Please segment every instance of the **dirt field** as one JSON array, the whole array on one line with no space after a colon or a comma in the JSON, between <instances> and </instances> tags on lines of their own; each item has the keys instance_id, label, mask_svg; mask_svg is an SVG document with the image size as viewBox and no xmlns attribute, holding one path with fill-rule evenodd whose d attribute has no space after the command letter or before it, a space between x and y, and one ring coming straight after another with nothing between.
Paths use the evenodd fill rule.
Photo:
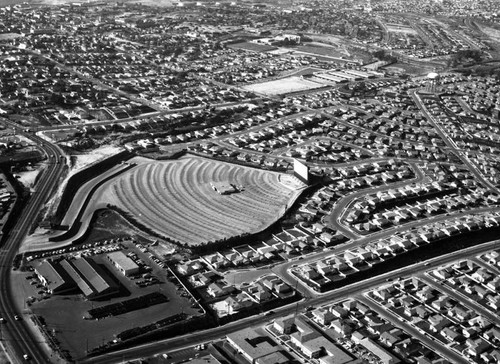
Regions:
<instances>
[{"instance_id":1,"label":"dirt field","mask_svg":"<svg viewBox=\"0 0 500 364\"><path fill-rule=\"evenodd\" d=\"M402 25L394 24L386 24L387 28L389 32L401 33L412 34L418 34L416 30L410 27Z\"/></svg>"},{"instance_id":2,"label":"dirt field","mask_svg":"<svg viewBox=\"0 0 500 364\"><path fill-rule=\"evenodd\" d=\"M244 42L240 43L230 44L228 47L230 48L247 50L257 52L266 52L271 51L276 49L276 47L268 45L248 42Z\"/></svg>"},{"instance_id":3,"label":"dirt field","mask_svg":"<svg viewBox=\"0 0 500 364\"><path fill-rule=\"evenodd\" d=\"M421 75L428 74L432 69L431 67L427 68L419 66L415 66L404 63L396 63L389 66L383 68L388 71L405 72L412 75Z\"/></svg>"},{"instance_id":4,"label":"dirt field","mask_svg":"<svg viewBox=\"0 0 500 364\"><path fill-rule=\"evenodd\" d=\"M307 45L303 45L305 46L300 46L296 48L297 51L309 53L319 55L334 57L338 58L345 57L347 56L346 52L341 49L342 48L327 45L323 46Z\"/></svg>"},{"instance_id":5,"label":"dirt field","mask_svg":"<svg viewBox=\"0 0 500 364\"><path fill-rule=\"evenodd\" d=\"M490 27L482 25L480 25L480 29L485 33L493 40L497 42L500 42L500 30Z\"/></svg>"},{"instance_id":6,"label":"dirt field","mask_svg":"<svg viewBox=\"0 0 500 364\"><path fill-rule=\"evenodd\" d=\"M243 87L249 91L261 93L269 95L277 95L300 91L303 91L323 87L323 85L313 82L302 79L299 77L292 76L287 78L250 85Z\"/></svg>"},{"instance_id":7,"label":"dirt field","mask_svg":"<svg viewBox=\"0 0 500 364\"><path fill-rule=\"evenodd\" d=\"M199 157L187 156L178 160L157 162L146 160L102 186L99 193L105 203L111 203L130 213L139 222L165 236L189 245L195 245L241 234L258 232L270 225L283 214L284 208L300 194L299 183L294 184L291 176L216 161ZM212 189L211 182L230 184L243 187L243 191L227 195L220 195Z\"/></svg>"}]
</instances>

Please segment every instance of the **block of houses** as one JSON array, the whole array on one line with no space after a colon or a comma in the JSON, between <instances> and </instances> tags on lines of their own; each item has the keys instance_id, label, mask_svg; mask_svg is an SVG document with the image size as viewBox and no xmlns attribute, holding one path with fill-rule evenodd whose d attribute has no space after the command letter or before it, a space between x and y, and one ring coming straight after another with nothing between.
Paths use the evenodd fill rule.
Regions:
<instances>
[{"instance_id":1,"label":"block of houses","mask_svg":"<svg viewBox=\"0 0 500 364\"><path fill-rule=\"evenodd\" d=\"M302 274L306 279L313 280L320 278L320 274L312 267L310 266L303 267Z\"/></svg>"},{"instance_id":2,"label":"block of houses","mask_svg":"<svg viewBox=\"0 0 500 364\"><path fill-rule=\"evenodd\" d=\"M445 328L446 327L452 324L452 322L447 318L439 314L435 314L435 315L429 317L428 320L430 325L430 329L434 332L439 332Z\"/></svg>"},{"instance_id":3,"label":"block of houses","mask_svg":"<svg viewBox=\"0 0 500 364\"><path fill-rule=\"evenodd\" d=\"M214 282L209 285L207 289L207 292L210 296L215 297L220 297L233 293L236 289L234 286L222 283L223 282Z\"/></svg>"},{"instance_id":4,"label":"block of houses","mask_svg":"<svg viewBox=\"0 0 500 364\"><path fill-rule=\"evenodd\" d=\"M345 336L346 336L350 335L353 331L355 326L351 324L348 320L340 319L335 319L330 323L330 327L336 332Z\"/></svg>"},{"instance_id":5,"label":"block of houses","mask_svg":"<svg viewBox=\"0 0 500 364\"><path fill-rule=\"evenodd\" d=\"M324 261L319 261L316 265L316 269L320 274L325 275L331 274L335 271L333 267Z\"/></svg>"},{"instance_id":6,"label":"block of houses","mask_svg":"<svg viewBox=\"0 0 500 364\"><path fill-rule=\"evenodd\" d=\"M259 303L268 301L274 299L274 297L270 291L265 287L259 283L257 283L252 286L249 286L247 289L248 293Z\"/></svg>"},{"instance_id":7,"label":"block of houses","mask_svg":"<svg viewBox=\"0 0 500 364\"><path fill-rule=\"evenodd\" d=\"M493 277L493 275L485 269L483 268L479 268L478 270L471 275L471 278L480 283L483 283L492 279Z\"/></svg>"},{"instance_id":8,"label":"block of houses","mask_svg":"<svg viewBox=\"0 0 500 364\"><path fill-rule=\"evenodd\" d=\"M217 278L217 274L212 271L209 271L205 272L197 273L191 276L189 280L196 286L199 287L205 287L209 285L209 284Z\"/></svg>"},{"instance_id":9,"label":"block of houses","mask_svg":"<svg viewBox=\"0 0 500 364\"><path fill-rule=\"evenodd\" d=\"M227 297L224 301L225 301L228 308L229 306L231 310L228 312L233 312L243 310L252 307L255 303L250 297L247 293L243 292L235 296L231 296Z\"/></svg>"},{"instance_id":10,"label":"block of houses","mask_svg":"<svg viewBox=\"0 0 500 364\"><path fill-rule=\"evenodd\" d=\"M462 305L458 304L448 311L448 315L456 317L458 320L463 321L469 320L473 316L473 312Z\"/></svg>"},{"instance_id":11,"label":"block of houses","mask_svg":"<svg viewBox=\"0 0 500 364\"><path fill-rule=\"evenodd\" d=\"M488 342L481 338L478 338L474 339L468 339L466 340L467 350L468 353L473 356L477 356L483 353L491 348L491 346Z\"/></svg>"},{"instance_id":12,"label":"block of houses","mask_svg":"<svg viewBox=\"0 0 500 364\"><path fill-rule=\"evenodd\" d=\"M488 305L496 310L500 310L500 296L498 295L488 295L487 297Z\"/></svg>"},{"instance_id":13,"label":"block of houses","mask_svg":"<svg viewBox=\"0 0 500 364\"><path fill-rule=\"evenodd\" d=\"M467 322L470 326L474 326L480 328L481 330L485 330L491 327L493 323L492 322L492 321L481 315L478 315L468 320Z\"/></svg>"},{"instance_id":14,"label":"block of houses","mask_svg":"<svg viewBox=\"0 0 500 364\"><path fill-rule=\"evenodd\" d=\"M326 308L319 308L314 310L310 313L313 315L313 319L317 322L323 325L329 325L335 318L335 316Z\"/></svg>"},{"instance_id":15,"label":"block of houses","mask_svg":"<svg viewBox=\"0 0 500 364\"><path fill-rule=\"evenodd\" d=\"M369 351L379 359L381 363L386 364L396 364L401 363L399 359L387 351L375 342L369 338L365 338L360 340L359 344Z\"/></svg>"},{"instance_id":16,"label":"block of houses","mask_svg":"<svg viewBox=\"0 0 500 364\"><path fill-rule=\"evenodd\" d=\"M419 290L416 294L417 298L419 298L422 302L426 303L431 301L435 299L435 296L432 291L432 288L428 286L425 286L423 289Z\"/></svg>"},{"instance_id":17,"label":"block of houses","mask_svg":"<svg viewBox=\"0 0 500 364\"><path fill-rule=\"evenodd\" d=\"M341 306L337 305L334 305L329 308L330 312L337 318L344 318L348 317L348 313L349 313L347 309Z\"/></svg>"},{"instance_id":18,"label":"block of houses","mask_svg":"<svg viewBox=\"0 0 500 364\"><path fill-rule=\"evenodd\" d=\"M486 363L500 363L500 350L496 349L494 349L488 352L485 352L480 355L481 360Z\"/></svg>"},{"instance_id":19,"label":"block of houses","mask_svg":"<svg viewBox=\"0 0 500 364\"><path fill-rule=\"evenodd\" d=\"M485 285L487 286L487 287L491 289L491 290L496 292L500 290L500 277L498 276L497 276Z\"/></svg>"},{"instance_id":20,"label":"block of houses","mask_svg":"<svg viewBox=\"0 0 500 364\"><path fill-rule=\"evenodd\" d=\"M373 293L373 295L379 298L383 301L386 301L393 296L395 289L395 287L391 285L391 286L384 287L376 290Z\"/></svg>"},{"instance_id":21,"label":"block of houses","mask_svg":"<svg viewBox=\"0 0 500 364\"><path fill-rule=\"evenodd\" d=\"M196 260L191 260L193 261L188 261L184 263L177 265L177 269L180 274L185 275L190 275L203 269L204 269L204 266L200 261Z\"/></svg>"},{"instance_id":22,"label":"block of houses","mask_svg":"<svg viewBox=\"0 0 500 364\"><path fill-rule=\"evenodd\" d=\"M402 340L402 331L397 329L393 330L384 332L380 335L380 341L385 345L389 347L393 347L396 343Z\"/></svg>"},{"instance_id":23,"label":"block of houses","mask_svg":"<svg viewBox=\"0 0 500 364\"><path fill-rule=\"evenodd\" d=\"M462 342L466 339L465 338L461 332L460 328L456 326L451 326L443 328L440 332L440 334L446 339L451 342L460 343L458 342Z\"/></svg>"}]
</instances>

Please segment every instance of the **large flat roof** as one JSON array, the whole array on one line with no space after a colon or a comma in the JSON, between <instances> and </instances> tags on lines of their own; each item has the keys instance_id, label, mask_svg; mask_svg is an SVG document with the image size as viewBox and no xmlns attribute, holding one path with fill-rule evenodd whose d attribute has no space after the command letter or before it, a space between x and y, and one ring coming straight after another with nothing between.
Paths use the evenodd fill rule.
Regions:
<instances>
[{"instance_id":1,"label":"large flat roof","mask_svg":"<svg viewBox=\"0 0 500 364\"><path fill-rule=\"evenodd\" d=\"M309 351L313 352L322 348L326 351L327 355L321 359L326 363L331 364L343 364L351 362L354 359L342 350L335 344L330 341L324 336L320 336L304 343L303 344L304 347L308 348Z\"/></svg>"},{"instance_id":2,"label":"large flat roof","mask_svg":"<svg viewBox=\"0 0 500 364\"><path fill-rule=\"evenodd\" d=\"M227 335L227 339L235 345L242 351L247 355L255 360L280 350L280 347L268 336L259 334L251 328L247 328Z\"/></svg>"},{"instance_id":3,"label":"large flat roof","mask_svg":"<svg viewBox=\"0 0 500 364\"><path fill-rule=\"evenodd\" d=\"M107 256L110 260L121 267L122 269L127 270L135 270L139 268L139 267L133 260L128 257L121 251L115 251L117 252L108 253Z\"/></svg>"}]
</instances>

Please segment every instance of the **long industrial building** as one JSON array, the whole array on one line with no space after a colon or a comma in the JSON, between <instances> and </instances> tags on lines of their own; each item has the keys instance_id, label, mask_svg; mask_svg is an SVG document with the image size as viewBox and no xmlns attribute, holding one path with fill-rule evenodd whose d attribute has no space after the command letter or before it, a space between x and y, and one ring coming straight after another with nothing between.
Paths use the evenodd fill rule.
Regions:
<instances>
[{"instance_id":1,"label":"long industrial building","mask_svg":"<svg viewBox=\"0 0 500 364\"><path fill-rule=\"evenodd\" d=\"M35 272L42 283L46 287L50 293L55 294L59 294L68 292L72 290L77 289L75 283L71 278L67 272L57 262L47 261L43 261L39 266L35 268Z\"/></svg>"},{"instance_id":2,"label":"long industrial building","mask_svg":"<svg viewBox=\"0 0 500 364\"><path fill-rule=\"evenodd\" d=\"M65 260L61 261L61 265L68 273L75 282L87 299L92 299L102 298L114 294L118 291L118 287L103 269L91 259L87 258L79 258L72 260Z\"/></svg>"}]
</instances>

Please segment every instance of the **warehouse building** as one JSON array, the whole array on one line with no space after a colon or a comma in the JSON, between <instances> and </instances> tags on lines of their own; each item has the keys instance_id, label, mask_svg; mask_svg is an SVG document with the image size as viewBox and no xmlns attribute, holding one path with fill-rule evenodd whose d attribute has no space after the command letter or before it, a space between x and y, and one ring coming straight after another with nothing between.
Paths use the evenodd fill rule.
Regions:
<instances>
[{"instance_id":1,"label":"warehouse building","mask_svg":"<svg viewBox=\"0 0 500 364\"><path fill-rule=\"evenodd\" d=\"M61 261L61 265L75 282L87 299L94 299L106 297L114 294L118 292L118 287L103 269L91 259L87 258L80 258L72 260L65 260Z\"/></svg>"},{"instance_id":2,"label":"warehouse building","mask_svg":"<svg viewBox=\"0 0 500 364\"><path fill-rule=\"evenodd\" d=\"M38 277L42 284L48 289L49 293L56 294L60 294L68 292L72 290L77 289L75 283L71 278L67 272L56 262L48 261L43 261L39 266L35 268L35 273Z\"/></svg>"},{"instance_id":3,"label":"warehouse building","mask_svg":"<svg viewBox=\"0 0 500 364\"><path fill-rule=\"evenodd\" d=\"M107 254L107 258L123 275L128 276L133 275L139 273L139 267L133 260L128 257L121 251L118 251Z\"/></svg>"},{"instance_id":4,"label":"warehouse building","mask_svg":"<svg viewBox=\"0 0 500 364\"><path fill-rule=\"evenodd\" d=\"M230 345L241 353L242 356L252 364L267 364L271 363L276 364L289 364L289 359L280 352L280 348L269 336L260 334L251 328L247 328L240 331L227 335L226 338Z\"/></svg>"}]
</instances>

